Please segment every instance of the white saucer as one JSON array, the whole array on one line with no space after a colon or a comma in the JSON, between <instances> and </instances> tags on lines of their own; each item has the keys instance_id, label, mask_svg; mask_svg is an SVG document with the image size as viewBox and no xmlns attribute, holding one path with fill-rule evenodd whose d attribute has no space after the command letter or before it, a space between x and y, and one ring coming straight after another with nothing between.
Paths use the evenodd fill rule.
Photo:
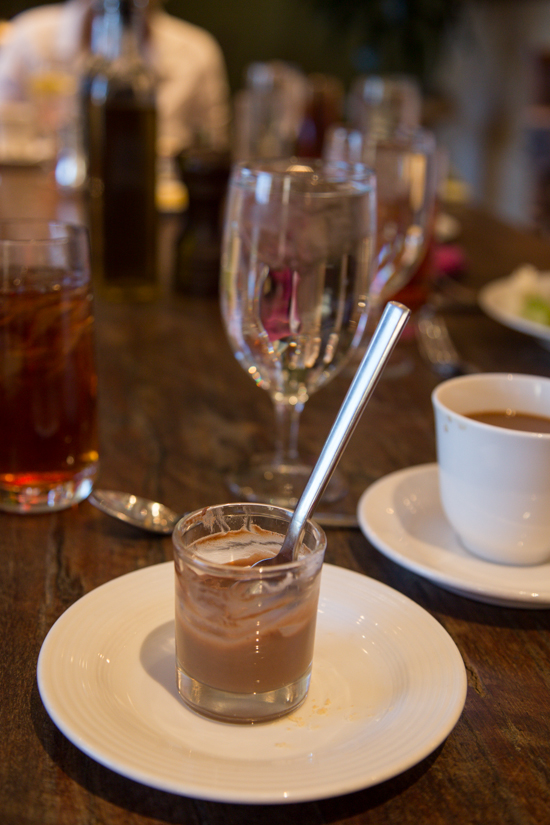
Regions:
<instances>
[{"instance_id":1,"label":"white saucer","mask_svg":"<svg viewBox=\"0 0 550 825\"><path fill-rule=\"evenodd\" d=\"M175 687L173 611L174 607L173 564L167 563L140 570L104 584L78 601L59 618L44 641L38 663L38 685L44 705L56 725L75 745L98 762L127 777L162 790L210 800L246 803L276 803L306 801L347 793L379 783L410 768L434 750L452 730L462 711L466 693L465 666L454 642L441 625L414 602L389 587L351 571L329 565L323 568L313 673L309 694L304 704L293 713L274 722L251 726L218 723L198 716L184 706Z\"/></svg>"},{"instance_id":2,"label":"white saucer","mask_svg":"<svg viewBox=\"0 0 550 825\"><path fill-rule=\"evenodd\" d=\"M546 347L550 347L550 327L536 322L522 316L518 310L521 303L521 293L518 287L518 281L512 276L499 279L490 282L481 290L478 296L478 302L482 310L489 316L503 325L536 338L540 344Z\"/></svg>"},{"instance_id":3,"label":"white saucer","mask_svg":"<svg viewBox=\"0 0 550 825\"><path fill-rule=\"evenodd\" d=\"M508 566L487 562L474 556L462 547L443 513L439 495L437 463L413 467L390 474L371 485L362 496L358 505L358 520L363 533L375 547L398 564L453 592L483 602L511 607L550 608L550 563L531 567Z\"/></svg>"}]
</instances>

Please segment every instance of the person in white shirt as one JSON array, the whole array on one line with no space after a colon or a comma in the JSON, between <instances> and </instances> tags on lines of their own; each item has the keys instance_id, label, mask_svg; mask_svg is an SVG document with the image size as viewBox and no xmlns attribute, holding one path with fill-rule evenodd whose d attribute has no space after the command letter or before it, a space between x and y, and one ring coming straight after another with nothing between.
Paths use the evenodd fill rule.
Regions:
<instances>
[{"instance_id":1,"label":"person in white shirt","mask_svg":"<svg viewBox=\"0 0 550 825\"><path fill-rule=\"evenodd\" d=\"M150 0L148 12L148 40L151 63L157 77L157 99L159 146L161 154L173 155L200 139L217 149L227 146L229 122L229 88L224 58L218 42L205 30L167 14L161 9L159 0ZM84 67L89 50L90 29L94 0L65 0L65 2L34 8L19 14L11 21L9 31L0 50L0 103L26 100L29 93L29 79L35 72L54 67L72 71L77 77Z\"/></svg>"}]
</instances>

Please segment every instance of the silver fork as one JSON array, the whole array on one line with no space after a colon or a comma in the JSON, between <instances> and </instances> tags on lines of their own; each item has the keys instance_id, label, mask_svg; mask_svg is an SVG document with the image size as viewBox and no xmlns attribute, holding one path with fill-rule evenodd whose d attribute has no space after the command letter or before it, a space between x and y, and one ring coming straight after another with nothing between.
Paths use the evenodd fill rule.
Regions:
<instances>
[{"instance_id":1,"label":"silver fork","mask_svg":"<svg viewBox=\"0 0 550 825\"><path fill-rule=\"evenodd\" d=\"M446 377L463 374L479 373L479 369L465 361L459 354L450 336L445 320L433 310L425 308L419 312L415 325L415 330L419 351L430 367L439 375Z\"/></svg>"}]
</instances>

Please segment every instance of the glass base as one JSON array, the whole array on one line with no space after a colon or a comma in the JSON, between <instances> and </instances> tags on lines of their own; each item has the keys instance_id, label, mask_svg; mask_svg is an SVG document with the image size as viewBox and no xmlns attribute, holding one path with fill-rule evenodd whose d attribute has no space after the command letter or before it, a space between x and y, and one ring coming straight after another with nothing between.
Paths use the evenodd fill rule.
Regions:
<instances>
[{"instance_id":1,"label":"glass base","mask_svg":"<svg viewBox=\"0 0 550 825\"><path fill-rule=\"evenodd\" d=\"M206 717L220 721L244 724L269 721L287 714L299 706L305 699L309 686L311 674L311 666L300 679L281 688L263 693L243 694L219 690L199 682L190 676L177 663L176 670L178 691L184 702L193 710Z\"/></svg>"},{"instance_id":2,"label":"glass base","mask_svg":"<svg viewBox=\"0 0 550 825\"><path fill-rule=\"evenodd\" d=\"M242 501L249 501L273 504L291 509L295 507L303 491L313 469L313 465L303 463L299 464L277 465L266 459L228 477L227 482L232 493ZM321 499L322 503L326 504L341 500L347 493L347 487L340 473L336 471L331 478Z\"/></svg>"},{"instance_id":3,"label":"glass base","mask_svg":"<svg viewBox=\"0 0 550 825\"><path fill-rule=\"evenodd\" d=\"M27 514L51 512L69 508L88 497L92 490L94 480L97 473L97 465L92 466L71 478L61 481L52 474L50 478L44 473L40 479L34 479L25 484L13 484L0 477L0 510L23 514Z\"/></svg>"}]
</instances>

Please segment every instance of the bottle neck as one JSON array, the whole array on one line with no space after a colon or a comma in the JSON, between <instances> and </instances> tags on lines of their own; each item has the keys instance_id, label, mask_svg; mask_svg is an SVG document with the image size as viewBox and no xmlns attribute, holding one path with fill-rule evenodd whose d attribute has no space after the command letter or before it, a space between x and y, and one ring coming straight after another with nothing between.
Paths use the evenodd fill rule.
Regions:
<instances>
[{"instance_id":1,"label":"bottle neck","mask_svg":"<svg viewBox=\"0 0 550 825\"><path fill-rule=\"evenodd\" d=\"M142 8L137 8L131 0L104 0L92 23L91 44L92 53L98 55L111 62L121 58L134 59L140 58L143 52L143 35L145 28Z\"/></svg>"},{"instance_id":2,"label":"bottle neck","mask_svg":"<svg viewBox=\"0 0 550 825\"><path fill-rule=\"evenodd\" d=\"M89 81L89 95L93 102L100 104L108 98L132 98L143 106L155 106L156 90L156 77L150 62L145 40L146 31L145 4L139 6L132 0L103 0L92 29L93 38L92 45L93 53L90 60L88 75Z\"/></svg>"}]
</instances>

